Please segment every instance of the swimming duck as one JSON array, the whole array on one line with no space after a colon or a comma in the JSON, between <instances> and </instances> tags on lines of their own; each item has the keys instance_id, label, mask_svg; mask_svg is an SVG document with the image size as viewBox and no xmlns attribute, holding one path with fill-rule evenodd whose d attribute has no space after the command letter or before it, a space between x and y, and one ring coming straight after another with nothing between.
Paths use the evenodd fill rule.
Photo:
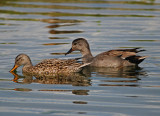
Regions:
<instances>
[{"instance_id":1,"label":"swimming duck","mask_svg":"<svg viewBox=\"0 0 160 116\"><path fill-rule=\"evenodd\" d=\"M72 52L73 51L80 51L82 55L82 59L83 63L91 63L90 66L101 67L117 67L132 66L136 66L143 61L146 57L147 56L138 56L135 54L142 51L146 51L144 50L139 50L139 48L129 49L122 49L110 50L99 54L94 57L93 56L90 50L89 44L86 39L82 38L77 38L79 39L75 39L72 43L72 46L70 50L64 55L66 55Z\"/></svg>"},{"instance_id":2,"label":"swimming duck","mask_svg":"<svg viewBox=\"0 0 160 116\"><path fill-rule=\"evenodd\" d=\"M23 65L22 71L23 73L38 74L48 74L52 73L55 74L59 74L63 73L61 74L68 73L77 72L81 71L81 69L87 65L89 65L89 63L82 64L78 63L77 64L75 59L46 59L39 63L34 66L33 66L29 56L25 54L19 54L15 59L15 63L14 67L9 71L12 72L18 68L19 66Z\"/></svg>"}]
</instances>

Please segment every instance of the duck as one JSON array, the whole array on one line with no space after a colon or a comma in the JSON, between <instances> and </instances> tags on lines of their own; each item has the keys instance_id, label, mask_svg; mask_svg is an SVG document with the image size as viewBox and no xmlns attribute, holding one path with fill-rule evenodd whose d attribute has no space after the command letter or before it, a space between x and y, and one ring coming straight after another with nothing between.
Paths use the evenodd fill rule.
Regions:
<instances>
[{"instance_id":1,"label":"duck","mask_svg":"<svg viewBox=\"0 0 160 116\"><path fill-rule=\"evenodd\" d=\"M120 67L133 66L137 66L148 56L140 56L136 54L143 51L146 51L144 50L140 50L140 48L126 49L118 49L106 51L99 54L94 57L91 52L90 49L90 47L88 41L84 38L78 38L74 40L73 40L71 49L66 53L65 54L65 55L69 54L74 51L80 51L80 52L82 55L82 62L85 63L92 63L88 66L101 67Z\"/></svg>"},{"instance_id":2,"label":"duck","mask_svg":"<svg viewBox=\"0 0 160 116\"><path fill-rule=\"evenodd\" d=\"M26 54L22 54L24 53L20 54L15 58L15 62L14 67L9 71L11 72L15 71L17 68L23 65L22 72L25 73L39 75L46 74L44 75L49 74L66 74L76 72L80 72L82 69L84 67L90 64L91 63L87 63L81 64L82 63L77 63L77 60L75 59L45 59L43 60L39 63L34 66L32 64L30 57Z\"/></svg>"}]
</instances>

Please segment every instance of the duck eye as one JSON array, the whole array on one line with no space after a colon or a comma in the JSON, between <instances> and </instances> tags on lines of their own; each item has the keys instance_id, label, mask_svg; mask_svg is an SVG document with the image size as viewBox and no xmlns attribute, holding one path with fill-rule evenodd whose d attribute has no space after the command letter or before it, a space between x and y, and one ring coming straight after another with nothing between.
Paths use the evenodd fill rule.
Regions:
<instances>
[{"instance_id":1,"label":"duck eye","mask_svg":"<svg viewBox=\"0 0 160 116\"><path fill-rule=\"evenodd\" d=\"M74 43L74 45L77 45L77 43Z\"/></svg>"},{"instance_id":2,"label":"duck eye","mask_svg":"<svg viewBox=\"0 0 160 116\"><path fill-rule=\"evenodd\" d=\"M22 58L18 58L17 60L16 58L16 62L20 61L21 59Z\"/></svg>"},{"instance_id":3,"label":"duck eye","mask_svg":"<svg viewBox=\"0 0 160 116\"><path fill-rule=\"evenodd\" d=\"M20 57L21 58L16 59L16 62L20 62L24 60Z\"/></svg>"}]
</instances>

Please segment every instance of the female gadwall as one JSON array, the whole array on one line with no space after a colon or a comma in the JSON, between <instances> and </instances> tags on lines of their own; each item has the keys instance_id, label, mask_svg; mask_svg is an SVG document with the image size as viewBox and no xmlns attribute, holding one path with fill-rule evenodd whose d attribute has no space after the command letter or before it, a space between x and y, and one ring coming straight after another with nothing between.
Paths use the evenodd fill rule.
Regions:
<instances>
[{"instance_id":1,"label":"female gadwall","mask_svg":"<svg viewBox=\"0 0 160 116\"><path fill-rule=\"evenodd\" d=\"M142 51L146 51L144 50L137 50L140 48L128 49L122 49L112 50L101 53L94 57L92 56L89 45L86 39L82 38L77 38L79 39L75 39L72 43L72 48L64 55L66 55L72 52L73 51L80 51L82 55L82 59L83 63L87 63L91 62L90 66L101 67L117 67L132 66L136 66L143 61L146 57L147 56L138 56L135 54Z\"/></svg>"},{"instance_id":2,"label":"female gadwall","mask_svg":"<svg viewBox=\"0 0 160 116\"><path fill-rule=\"evenodd\" d=\"M91 63L79 64L81 63L76 63L76 60L74 59L67 59L69 60L62 59L64 60L60 59L46 59L39 63L34 66L33 66L31 61L29 57L25 54L19 54L15 59L15 63L14 67L9 71L12 72L20 66L23 65L22 71L25 73L36 74L48 74L52 73L55 74L68 73L77 72L81 71L82 67L86 67L85 66L90 64Z\"/></svg>"}]
</instances>

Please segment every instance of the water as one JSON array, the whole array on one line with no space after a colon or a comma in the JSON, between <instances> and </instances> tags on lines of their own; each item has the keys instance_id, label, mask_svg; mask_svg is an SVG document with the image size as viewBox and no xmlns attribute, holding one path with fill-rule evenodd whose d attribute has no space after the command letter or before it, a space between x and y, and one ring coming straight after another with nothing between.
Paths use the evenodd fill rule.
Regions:
<instances>
[{"instance_id":1,"label":"water","mask_svg":"<svg viewBox=\"0 0 160 116\"><path fill-rule=\"evenodd\" d=\"M160 63L160 30L160 0L97 0L76 0L23 0L0 0L0 7L0 75L0 116L6 115L4 116L14 115L19 116L24 115L68 115L72 116L77 115L84 115L88 116L94 115L115 116L148 116L152 115L156 116L160 115ZM63 54L70 49L72 40L80 37L85 37L89 42L91 49L93 55L112 49L141 47L147 51L139 54L149 56L147 59L140 64L140 68L132 69L119 69L121 70L102 68L87 68L83 70L84 75L80 74L72 75L68 77L60 77L50 78L44 77L38 78L27 76L22 74L21 67L17 70L17 75L14 75L8 72L14 65L14 58L21 53L27 53L31 58L34 65L43 59L54 58L74 58L82 56L79 52L75 52L67 56Z\"/></svg>"}]
</instances>

